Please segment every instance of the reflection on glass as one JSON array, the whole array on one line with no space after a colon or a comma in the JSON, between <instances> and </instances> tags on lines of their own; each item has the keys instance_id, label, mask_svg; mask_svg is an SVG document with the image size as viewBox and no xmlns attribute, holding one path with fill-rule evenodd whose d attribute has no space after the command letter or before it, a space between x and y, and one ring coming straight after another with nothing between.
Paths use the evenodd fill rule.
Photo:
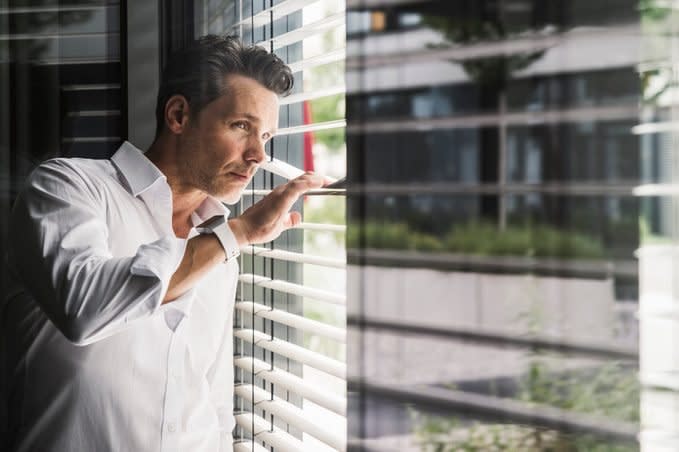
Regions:
<instances>
[{"instance_id":1,"label":"reflection on glass","mask_svg":"<svg viewBox=\"0 0 679 452\"><path fill-rule=\"evenodd\" d=\"M613 5L576 0L565 2L507 1L358 2L348 13L347 80L348 255L350 440L357 450L587 450L606 451L659 450L637 439L641 419L652 419L651 401L663 400L658 392L641 391L645 375L655 383L674 374L674 367L657 367L673 353L671 345L659 345L659 332L639 351L639 316L647 297L645 268L669 268L652 280L674 280L670 256L650 247L673 242L674 207L665 185L665 196L643 194L675 180L670 152L674 127L668 105L673 99L672 64L661 70L641 61L667 61L668 31L676 13L645 1L624 0ZM650 435L677 433L665 423ZM379 12L385 17L380 27L370 20ZM670 321L661 331L676 334ZM666 296L663 309L673 304Z\"/></svg>"},{"instance_id":2,"label":"reflection on glass","mask_svg":"<svg viewBox=\"0 0 679 452\"><path fill-rule=\"evenodd\" d=\"M52 157L71 156L108 158L118 146L124 133L124 126L121 112L124 101L121 87L122 69L120 62L120 2L113 0L73 0L66 2L51 0L9 0L0 2L0 208L0 294L7 294L7 270L5 263L7 236L7 222L13 201L31 170L42 161Z\"/></svg>"}]
</instances>

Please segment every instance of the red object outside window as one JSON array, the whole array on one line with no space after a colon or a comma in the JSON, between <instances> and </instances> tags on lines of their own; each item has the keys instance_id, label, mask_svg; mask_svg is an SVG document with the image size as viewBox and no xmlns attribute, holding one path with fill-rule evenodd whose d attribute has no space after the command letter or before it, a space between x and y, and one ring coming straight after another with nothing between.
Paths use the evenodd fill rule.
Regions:
<instances>
[{"instance_id":1,"label":"red object outside window","mask_svg":"<svg viewBox=\"0 0 679 452\"><path fill-rule=\"evenodd\" d=\"M303 166L304 171L314 171L314 163L313 152L314 136L313 132L305 132L303 138L303 149L304 153ZM304 125L312 123L312 117L311 106L308 101L303 101L303 121Z\"/></svg>"}]
</instances>

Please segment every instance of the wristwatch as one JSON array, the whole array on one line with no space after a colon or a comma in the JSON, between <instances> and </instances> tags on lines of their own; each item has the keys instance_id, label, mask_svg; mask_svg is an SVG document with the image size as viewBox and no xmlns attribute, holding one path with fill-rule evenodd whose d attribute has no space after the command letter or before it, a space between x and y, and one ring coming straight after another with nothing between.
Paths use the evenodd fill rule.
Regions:
<instances>
[{"instance_id":1,"label":"wristwatch","mask_svg":"<svg viewBox=\"0 0 679 452\"><path fill-rule=\"evenodd\" d=\"M196 229L199 234L215 234L223 248L226 255L225 263L236 258L240 255L240 249L236 238L229 226L226 217L223 215L216 215L197 226Z\"/></svg>"}]
</instances>

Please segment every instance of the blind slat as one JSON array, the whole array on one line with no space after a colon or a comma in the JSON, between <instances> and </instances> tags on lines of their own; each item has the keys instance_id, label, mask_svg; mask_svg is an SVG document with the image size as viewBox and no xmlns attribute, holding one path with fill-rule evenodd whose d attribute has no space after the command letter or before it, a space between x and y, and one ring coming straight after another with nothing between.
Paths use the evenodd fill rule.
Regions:
<instances>
[{"instance_id":1,"label":"blind slat","mask_svg":"<svg viewBox=\"0 0 679 452\"><path fill-rule=\"evenodd\" d=\"M338 120L334 120L322 122L284 128L279 129L276 134L278 136L282 136L295 134L302 133L346 127L346 119L342 119Z\"/></svg>"},{"instance_id":2,"label":"blind slat","mask_svg":"<svg viewBox=\"0 0 679 452\"><path fill-rule=\"evenodd\" d=\"M281 160L267 156L265 160L260 164L260 168L273 173L289 180L300 176L304 174L304 171L300 169Z\"/></svg>"},{"instance_id":3,"label":"blind slat","mask_svg":"<svg viewBox=\"0 0 679 452\"><path fill-rule=\"evenodd\" d=\"M344 94L347 88L343 85L338 85L307 92L296 93L280 99L279 105L283 106L301 102L330 96L340 94Z\"/></svg>"},{"instance_id":4,"label":"blind slat","mask_svg":"<svg viewBox=\"0 0 679 452\"><path fill-rule=\"evenodd\" d=\"M670 183L666 184L644 184L633 188L632 191L633 195L638 196L674 196L679 195L679 184L673 184Z\"/></svg>"},{"instance_id":5,"label":"blind slat","mask_svg":"<svg viewBox=\"0 0 679 452\"><path fill-rule=\"evenodd\" d=\"M320 188L311 190L305 193L305 196L318 195L331 195L346 196L346 189L340 188L332 189ZM245 195L266 196L271 193L272 190L264 189L249 189L244 192Z\"/></svg>"},{"instance_id":6,"label":"blind slat","mask_svg":"<svg viewBox=\"0 0 679 452\"><path fill-rule=\"evenodd\" d=\"M312 223L302 222L293 228L315 231L330 232L338 232L342 233L346 232L346 225L331 224L317 223Z\"/></svg>"},{"instance_id":7,"label":"blind slat","mask_svg":"<svg viewBox=\"0 0 679 452\"><path fill-rule=\"evenodd\" d=\"M676 131L679 130L679 121L669 121L665 122L661 122L645 123L634 126L631 130L632 133L638 135Z\"/></svg>"},{"instance_id":8,"label":"blind slat","mask_svg":"<svg viewBox=\"0 0 679 452\"><path fill-rule=\"evenodd\" d=\"M314 386L310 385L301 378L278 368L272 366L268 363L252 357L237 357L234 361L235 366L247 372L253 372L258 376L269 382L279 385L284 388L311 401L324 408L343 416L346 416L346 399L326 391L322 391Z\"/></svg>"},{"instance_id":9,"label":"blind slat","mask_svg":"<svg viewBox=\"0 0 679 452\"><path fill-rule=\"evenodd\" d=\"M286 0L263 10L253 16L247 18L233 25L232 29L241 26L245 26L249 27L253 25L257 27L269 24L273 14L273 20L275 20L298 11L321 0Z\"/></svg>"},{"instance_id":10,"label":"blind slat","mask_svg":"<svg viewBox=\"0 0 679 452\"><path fill-rule=\"evenodd\" d=\"M242 274L238 277L241 282L267 288L294 295L311 298L318 300L340 305L346 305L346 296L325 290L312 288L302 285L296 284L281 280L271 279L260 275L252 274Z\"/></svg>"},{"instance_id":11,"label":"blind slat","mask_svg":"<svg viewBox=\"0 0 679 452\"><path fill-rule=\"evenodd\" d=\"M241 253L281 260L300 263L343 269L346 269L346 260L329 258L321 256L316 256L304 253L299 253L278 249L270 249L262 247L250 246L241 248Z\"/></svg>"},{"instance_id":12,"label":"blind slat","mask_svg":"<svg viewBox=\"0 0 679 452\"><path fill-rule=\"evenodd\" d=\"M346 365L340 362L304 348L276 338L273 339L268 335L261 332L249 329L235 329L234 336L250 343L254 340L255 345L307 365L324 372L342 379L346 379Z\"/></svg>"},{"instance_id":13,"label":"blind slat","mask_svg":"<svg viewBox=\"0 0 679 452\"><path fill-rule=\"evenodd\" d=\"M235 304L236 309L249 313L253 313L259 317L275 321L302 331L319 335L335 340L342 343L346 343L346 337L345 330L330 325L293 314L283 310L276 309L272 309L265 305L246 301L242 301Z\"/></svg>"},{"instance_id":14,"label":"blind slat","mask_svg":"<svg viewBox=\"0 0 679 452\"><path fill-rule=\"evenodd\" d=\"M233 448L234 452L271 452L267 449L255 442L249 441L241 441L234 443Z\"/></svg>"},{"instance_id":15,"label":"blind slat","mask_svg":"<svg viewBox=\"0 0 679 452\"><path fill-rule=\"evenodd\" d=\"M82 91L105 90L111 90L120 89L121 85L116 83L106 84L96 84L79 84L63 85L59 88L63 91Z\"/></svg>"},{"instance_id":16,"label":"blind slat","mask_svg":"<svg viewBox=\"0 0 679 452\"><path fill-rule=\"evenodd\" d=\"M329 431L322 427L323 424L314 422L308 419L303 411L291 404L286 402L275 396L271 400L270 393L262 389L249 384L243 384L235 387L234 391L236 395L255 404L257 407L277 416L292 426L296 427L328 445L338 450L343 450L346 446L344 438Z\"/></svg>"},{"instance_id":17,"label":"blind slat","mask_svg":"<svg viewBox=\"0 0 679 452\"><path fill-rule=\"evenodd\" d=\"M251 432L256 439L264 442L273 446L277 452L313 452L311 449L289 434L274 426L272 427L268 421L260 417L249 413L240 413L235 415L236 424L245 430ZM255 431L253 433L253 423Z\"/></svg>"},{"instance_id":18,"label":"blind slat","mask_svg":"<svg viewBox=\"0 0 679 452\"><path fill-rule=\"evenodd\" d=\"M66 117L97 117L118 116L121 114L121 110L82 110L78 111L70 111L66 113Z\"/></svg>"},{"instance_id":19,"label":"blind slat","mask_svg":"<svg viewBox=\"0 0 679 452\"><path fill-rule=\"evenodd\" d=\"M345 60L346 54L346 47L341 47L321 54L288 64L293 73L294 73L319 66L331 63Z\"/></svg>"},{"instance_id":20,"label":"blind slat","mask_svg":"<svg viewBox=\"0 0 679 452\"><path fill-rule=\"evenodd\" d=\"M116 6L114 3L109 5L71 5L49 6L40 6L18 7L0 8L0 15L13 14L36 14L58 12L74 12L72 11L82 12L100 10L108 8L112 6Z\"/></svg>"},{"instance_id":21,"label":"blind slat","mask_svg":"<svg viewBox=\"0 0 679 452\"><path fill-rule=\"evenodd\" d=\"M273 38L258 42L256 44L269 50L271 46L271 42L273 42L273 48L278 49L303 40L315 35L337 28L344 25L345 17L345 12L334 14L292 31L285 33Z\"/></svg>"}]
</instances>

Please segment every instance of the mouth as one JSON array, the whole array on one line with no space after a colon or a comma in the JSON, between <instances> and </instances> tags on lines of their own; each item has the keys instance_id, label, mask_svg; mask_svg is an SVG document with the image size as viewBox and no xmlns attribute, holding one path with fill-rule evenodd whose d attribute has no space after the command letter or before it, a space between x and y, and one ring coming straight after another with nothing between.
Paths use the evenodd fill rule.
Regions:
<instances>
[{"instance_id":1,"label":"mouth","mask_svg":"<svg viewBox=\"0 0 679 452\"><path fill-rule=\"evenodd\" d=\"M237 180L242 182L246 182L249 181L250 177L248 174L239 173L235 172L231 172L230 175Z\"/></svg>"}]
</instances>

